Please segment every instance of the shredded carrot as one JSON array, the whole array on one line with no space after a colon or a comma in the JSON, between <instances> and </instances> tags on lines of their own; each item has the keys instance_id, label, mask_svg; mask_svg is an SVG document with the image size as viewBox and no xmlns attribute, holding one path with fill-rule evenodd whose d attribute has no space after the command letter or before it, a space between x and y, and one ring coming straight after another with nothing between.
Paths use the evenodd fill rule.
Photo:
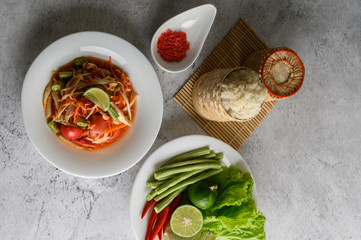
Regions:
<instances>
[{"instance_id":1,"label":"shredded carrot","mask_svg":"<svg viewBox=\"0 0 361 240\"><path fill-rule=\"evenodd\" d=\"M120 74L121 78L121 81L124 87L125 87L125 81L126 77L124 72L123 72L118 69L116 69L115 72L119 74Z\"/></svg>"},{"instance_id":2,"label":"shredded carrot","mask_svg":"<svg viewBox=\"0 0 361 240\"><path fill-rule=\"evenodd\" d=\"M123 108L121 107L125 105L125 101L122 95L120 94L117 101L115 103L121 108Z\"/></svg>"},{"instance_id":3,"label":"shredded carrot","mask_svg":"<svg viewBox=\"0 0 361 240\"><path fill-rule=\"evenodd\" d=\"M121 124L119 125L114 126L116 127L112 127L108 128L109 129L105 131L102 133L106 133L110 132L123 128L127 126L126 124Z\"/></svg>"},{"instance_id":4,"label":"shredded carrot","mask_svg":"<svg viewBox=\"0 0 361 240\"><path fill-rule=\"evenodd\" d=\"M125 86L125 75L122 71L121 75L121 79L124 86Z\"/></svg>"},{"instance_id":5,"label":"shredded carrot","mask_svg":"<svg viewBox=\"0 0 361 240\"><path fill-rule=\"evenodd\" d=\"M112 129L111 124L107 123L108 127L107 130L111 129L111 127ZM113 131L110 131L110 137L112 137L113 133Z\"/></svg>"},{"instance_id":6,"label":"shredded carrot","mask_svg":"<svg viewBox=\"0 0 361 240\"><path fill-rule=\"evenodd\" d=\"M90 131L88 130L86 131L84 131L82 135L81 136L81 137L88 136L88 135Z\"/></svg>"},{"instance_id":7,"label":"shredded carrot","mask_svg":"<svg viewBox=\"0 0 361 240\"><path fill-rule=\"evenodd\" d=\"M117 76L114 72L112 67L111 56L109 56L109 63L111 72L114 76L117 81L120 82L120 81L117 77Z\"/></svg>"},{"instance_id":8,"label":"shredded carrot","mask_svg":"<svg viewBox=\"0 0 361 240\"><path fill-rule=\"evenodd\" d=\"M73 117L73 123L76 124L76 118L78 114L78 111L80 107L80 104L78 103L74 112Z\"/></svg>"},{"instance_id":9,"label":"shredded carrot","mask_svg":"<svg viewBox=\"0 0 361 240\"><path fill-rule=\"evenodd\" d=\"M84 103L80 101L78 101L78 103L81 109L82 109L82 113L85 114L86 114L86 107Z\"/></svg>"},{"instance_id":10,"label":"shredded carrot","mask_svg":"<svg viewBox=\"0 0 361 240\"><path fill-rule=\"evenodd\" d=\"M75 101L71 101L73 100L69 101L61 105L64 106L70 105L74 103L75 103Z\"/></svg>"},{"instance_id":11,"label":"shredded carrot","mask_svg":"<svg viewBox=\"0 0 361 240\"><path fill-rule=\"evenodd\" d=\"M79 101L76 101L77 105L76 103L76 108L73 115L73 121L74 125L76 122L76 118L78 114L79 116L79 109L83 110L82 111L82 114L86 114L86 109L85 104L81 101L77 100Z\"/></svg>"}]
</instances>

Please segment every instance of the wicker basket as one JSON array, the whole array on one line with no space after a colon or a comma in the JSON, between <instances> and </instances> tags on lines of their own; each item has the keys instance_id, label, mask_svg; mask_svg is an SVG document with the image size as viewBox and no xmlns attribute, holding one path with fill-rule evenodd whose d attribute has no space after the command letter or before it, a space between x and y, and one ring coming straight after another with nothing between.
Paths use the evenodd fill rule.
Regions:
<instances>
[{"instance_id":1,"label":"wicker basket","mask_svg":"<svg viewBox=\"0 0 361 240\"><path fill-rule=\"evenodd\" d=\"M281 47L279 48L267 49L256 52L247 57L243 65L252 69L259 73L261 79L271 96L277 99L281 99L289 97L295 94L301 88L304 78L305 70L302 62L295 52L291 49L286 47Z\"/></svg>"},{"instance_id":2,"label":"wicker basket","mask_svg":"<svg viewBox=\"0 0 361 240\"><path fill-rule=\"evenodd\" d=\"M248 121L254 118L254 117L247 119L239 119L235 118L228 114L223 105L221 99L221 92L222 88L221 85L228 74L238 69L253 70L248 68L242 67L226 69L217 69L207 73L203 75L196 81L193 89L192 96L193 105L197 114L204 118L208 120L221 122L228 121L232 121L243 122ZM267 95L265 101L269 101L274 100Z\"/></svg>"}]
</instances>

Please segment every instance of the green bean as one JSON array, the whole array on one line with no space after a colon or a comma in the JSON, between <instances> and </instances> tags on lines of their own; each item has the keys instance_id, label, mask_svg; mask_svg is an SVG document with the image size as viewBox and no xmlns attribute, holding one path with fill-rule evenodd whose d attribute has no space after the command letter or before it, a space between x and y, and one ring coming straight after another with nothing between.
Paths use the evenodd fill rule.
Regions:
<instances>
[{"instance_id":1,"label":"green bean","mask_svg":"<svg viewBox=\"0 0 361 240\"><path fill-rule=\"evenodd\" d=\"M61 80L57 81L52 85L52 90L54 91L58 91L62 88L63 84L63 81Z\"/></svg>"},{"instance_id":2,"label":"green bean","mask_svg":"<svg viewBox=\"0 0 361 240\"><path fill-rule=\"evenodd\" d=\"M73 72L59 72L59 77L62 78L69 78L73 76Z\"/></svg>"},{"instance_id":3,"label":"green bean","mask_svg":"<svg viewBox=\"0 0 361 240\"><path fill-rule=\"evenodd\" d=\"M187 160L197 158L195 157L199 157L203 155L210 154L210 148L208 147L204 147L202 148L197 149L190 151L189 151L185 153L180 154L172 158L167 162L162 166L169 164L174 163L176 163L175 162Z\"/></svg>"},{"instance_id":4,"label":"green bean","mask_svg":"<svg viewBox=\"0 0 361 240\"><path fill-rule=\"evenodd\" d=\"M160 203L156 206L154 208L155 212L158 213L160 212L167 206L182 192L187 188L185 187L183 188L181 188L169 195Z\"/></svg>"},{"instance_id":5,"label":"green bean","mask_svg":"<svg viewBox=\"0 0 361 240\"><path fill-rule=\"evenodd\" d=\"M75 59L74 63L76 67L77 66L81 66L84 61L82 60L84 59L78 58L80 59Z\"/></svg>"},{"instance_id":6,"label":"green bean","mask_svg":"<svg viewBox=\"0 0 361 240\"><path fill-rule=\"evenodd\" d=\"M59 129L57 125L54 121L50 121L48 124L49 128L55 133L58 133L59 131Z\"/></svg>"},{"instance_id":7,"label":"green bean","mask_svg":"<svg viewBox=\"0 0 361 240\"><path fill-rule=\"evenodd\" d=\"M215 157L212 159L221 160L222 160L224 156L223 152L219 152L221 153L217 153Z\"/></svg>"},{"instance_id":8,"label":"green bean","mask_svg":"<svg viewBox=\"0 0 361 240\"><path fill-rule=\"evenodd\" d=\"M178 174L173 174L171 175L165 176L159 179L156 179L160 181L166 180L170 180L180 175Z\"/></svg>"},{"instance_id":9,"label":"green bean","mask_svg":"<svg viewBox=\"0 0 361 240\"><path fill-rule=\"evenodd\" d=\"M149 193L146 197L147 201L149 201L153 199L153 198L157 196L157 193L154 189L153 191Z\"/></svg>"},{"instance_id":10,"label":"green bean","mask_svg":"<svg viewBox=\"0 0 361 240\"><path fill-rule=\"evenodd\" d=\"M159 201L161 199L166 197L176 191L183 188L202 180L207 178L211 176L219 173L223 171L222 167L221 169L212 170L202 173L201 174L188 179L183 181L172 187L167 190L161 194L155 197L155 201Z\"/></svg>"},{"instance_id":11,"label":"green bean","mask_svg":"<svg viewBox=\"0 0 361 240\"><path fill-rule=\"evenodd\" d=\"M187 172L186 173L179 175L179 176L172 179L163 184L154 190L156 193L158 195L162 193L171 187L172 187L180 182L189 178L192 176L202 172L204 170L199 170L195 171Z\"/></svg>"},{"instance_id":12,"label":"green bean","mask_svg":"<svg viewBox=\"0 0 361 240\"><path fill-rule=\"evenodd\" d=\"M158 187L167 182L166 180L160 181L155 180L153 181L148 181L146 184L146 186L152 189L154 189Z\"/></svg>"},{"instance_id":13,"label":"green bean","mask_svg":"<svg viewBox=\"0 0 361 240\"><path fill-rule=\"evenodd\" d=\"M221 168L221 163L202 163L200 164L188 165L180 167L178 167L170 169L166 169L159 172L155 172L154 174L154 178L157 180L163 180L172 175L176 174L181 173L198 170L218 169Z\"/></svg>"},{"instance_id":14,"label":"green bean","mask_svg":"<svg viewBox=\"0 0 361 240\"><path fill-rule=\"evenodd\" d=\"M190 160L178 162L164 166L156 170L155 172L159 172L164 170L166 169L170 169L182 166L190 165L194 164L205 163L219 163L219 161L210 159L193 159L191 160Z\"/></svg>"},{"instance_id":15,"label":"green bean","mask_svg":"<svg viewBox=\"0 0 361 240\"><path fill-rule=\"evenodd\" d=\"M162 185L158 185L157 187L162 186L169 183L170 182L171 182L176 179L178 179L183 175L185 175L183 174L181 175L177 175L173 178L170 180L164 180L158 181L156 180L152 182L149 182L150 183L154 183L156 182L163 183ZM153 199L153 198L159 194L156 190L154 190L148 194L147 197L147 201L149 201ZM191 176L195 174L202 172L200 171L194 171L193 174L189 175ZM148 186L148 182L146 184L146 186ZM187 172L188 174L190 173L188 172Z\"/></svg>"},{"instance_id":16,"label":"green bean","mask_svg":"<svg viewBox=\"0 0 361 240\"><path fill-rule=\"evenodd\" d=\"M79 121L81 122L77 122L77 125L81 127L85 127L88 126L87 121Z\"/></svg>"},{"instance_id":17,"label":"green bean","mask_svg":"<svg viewBox=\"0 0 361 240\"><path fill-rule=\"evenodd\" d=\"M195 158L198 159L210 159L215 157L216 155L213 150L212 152L211 150L210 154L208 154Z\"/></svg>"}]
</instances>

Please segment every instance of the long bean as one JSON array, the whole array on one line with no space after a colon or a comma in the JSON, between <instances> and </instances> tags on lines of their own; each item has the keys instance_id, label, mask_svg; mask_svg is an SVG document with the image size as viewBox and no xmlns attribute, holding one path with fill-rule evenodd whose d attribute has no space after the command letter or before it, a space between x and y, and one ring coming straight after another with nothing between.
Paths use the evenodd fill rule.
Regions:
<instances>
[{"instance_id":1,"label":"long bean","mask_svg":"<svg viewBox=\"0 0 361 240\"><path fill-rule=\"evenodd\" d=\"M179 190L197 182L207 178L218 173L222 172L223 169L221 168L222 169L211 170L200 174L196 176L183 181L172 187L167 190L161 194L155 197L155 200L158 201L161 199L166 197L174 192Z\"/></svg>"},{"instance_id":2,"label":"long bean","mask_svg":"<svg viewBox=\"0 0 361 240\"><path fill-rule=\"evenodd\" d=\"M170 188L183 181L193 176L194 175L198 174L204 171L202 170L199 170L195 171L187 172L181 175L180 176L168 181L164 184L154 190L157 192L157 196L158 195L162 193Z\"/></svg>"},{"instance_id":3,"label":"long bean","mask_svg":"<svg viewBox=\"0 0 361 240\"><path fill-rule=\"evenodd\" d=\"M154 189L158 187L167 182L166 180L160 181L154 180L156 181L148 181L146 184L146 186L152 189Z\"/></svg>"},{"instance_id":4,"label":"long bean","mask_svg":"<svg viewBox=\"0 0 361 240\"><path fill-rule=\"evenodd\" d=\"M154 189L153 191L149 193L146 197L147 201L149 201L153 199L153 198L157 196L157 193Z\"/></svg>"},{"instance_id":5,"label":"long bean","mask_svg":"<svg viewBox=\"0 0 361 240\"><path fill-rule=\"evenodd\" d=\"M181 173L177 173L179 174L174 174L162 177L161 179L156 179L159 181L163 181L172 179L179 176Z\"/></svg>"},{"instance_id":6,"label":"long bean","mask_svg":"<svg viewBox=\"0 0 361 240\"><path fill-rule=\"evenodd\" d=\"M216 155L213 150L212 152L211 150L210 154L202 155L204 156L197 157L197 159L210 159L215 157Z\"/></svg>"},{"instance_id":7,"label":"long bean","mask_svg":"<svg viewBox=\"0 0 361 240\"><path fill-rule=\"evenodd\" d=\"M165 165L180 161L182 161L197 158L195 157L199 157L203 155L210 154L210 149L207 145L207 147L204 147L190 151L180 154L170 159Z\"/></svg>"},{"instance_id":8,"label":"long bean","mask_svg":"<svg viewBox=\"0 0 361 240\"><path fill-rule=\"evenodd\" d=\"M224 156L223 152L219 152L221 153L217 153L215 157L212 159L221 160L222 160Z\"/></svg>"},{"instance_id":9,"label":"long bean","mask_svg":"<svg viewBox=\"0 0 361 240\"><path fill-rule=\"evenodd\" d=\"M181 188L180 188L169 195L156 206L154 208L155 212L158 213L160 212L167 206L182 192L187 188L185 187Z\"/></svg>"},{"instance_id":10,"label":"long bean","mask_svg":"<svg viewBox=\"0 0 361 240\"><path fill-rule=\"evenodd\" d=\"M52 90L55 91L59 91L62 87L64 84L65 83L61 80L59 80L55 82L52 86Z\"/></svg>"},{"instance_id":11,"label":"long bean","mask_svg":"<svg viewBox=\"0 0 361 240\"><path fill-rule=\"evenodd\" d=\"M218 169L222 168L221 167L221 163L202 163L200 164L188 165L186 166L178 167L170 169L166 169L162 171L154 173L154 178L157 180L163 180L172 175L176 174L181 173L198 170Z\"/></svg>"},{"instance_id":12,"label":"long bean","mask_svg":"<svg viewBox=\"0 0 361 240\"><path fill-rule=\"evenodd\" d=\"M57 125L54 121L50 121L48 124L49 128L55 133L58 133L60 131Z\"/></svg>"},{"instance_id":13,"label":"long bean","mask_svg":"<svg viewBox=\"0 0 361 240\"><path fill-rule=\"evenodd\" d=\"M81 66L84 61L82 60L84 59L79 58L77 60L76 58L74 62L75 66Z\"/></svg>"},{"instance_id":14,"label":"long bean","mask_svg":"<svg viewBox=\"0 0 361 240\"><path fill-rule=\"evenodd\" d=\"M59 72L59 76L61 79L64 78L69 78L73 76L73 72Z\"/></svg>"},{"instance_id":15,"label":"long bean","mask_svg":"<svg viewBox=\"0 0 361 240\"><path fill-rule=\"evenodd\" d=\"M81 127L85 127L89 125L88 124L87 121L81 121L77 122L77 125Z\"/></svg>"},{"instance_id":16,"label":"long bean","mask_svg":"<svg viewBox=\"0 0 361 240\"><path fill-rule=\"evenodd\" d=\"M164 181L166 182L160 186L153 191L147 195L147 200L149 201L155 197L155 196L160 194L162 193L171 187L177 184L182 181L187 179L194 175L199 173L203 171L202 170L199 170L195 171L187 172L185 173L178 176L180 177L176 177L168 181Z\"/></svg>"},{"instance_id":17,"label":"long bean","mask_svg":"<svg viewBox=\"0 0 361 240\"><path fill-rule=\"evenodd\" d=\"M193 160L189 160L178 162L164 166L156 170L155 172L159 172L168 169L170 169L183 166L196 164L205 163L219 163L219 161L210 159L191 159Z\"/></svg>"}]
</instances>

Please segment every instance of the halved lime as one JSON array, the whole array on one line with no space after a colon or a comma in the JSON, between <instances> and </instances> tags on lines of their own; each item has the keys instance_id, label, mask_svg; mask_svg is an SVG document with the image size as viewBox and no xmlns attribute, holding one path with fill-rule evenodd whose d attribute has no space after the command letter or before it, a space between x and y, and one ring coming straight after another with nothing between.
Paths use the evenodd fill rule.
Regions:
<instances>
[{"instance_id":1,"label":"halved lime","mask_svg":"<svg viewBox=\"0 0 361 240\"><path fill-rule=\"evenodd\" d=\"M95 104L104 111L108 111L108 110L110 106L110 98L108 94L103 90L101 88L93 87L84 92L84 94L83 95L88 99Z\"/></svg>"},{"instance_id":2,"label":"halved lime","mask_svg":"<svg viewBox=\"0 0 361 240\"><path fill-rule=\"evenodd\" d=\"M173 212L170 222L171 229L173 233L181 237L185 237L185 238L194 236L195 235L202 229L203 223L203 217L201 211L197 208L191 205L183 205L179 207Z\"/></svg>"}]
</instances>

